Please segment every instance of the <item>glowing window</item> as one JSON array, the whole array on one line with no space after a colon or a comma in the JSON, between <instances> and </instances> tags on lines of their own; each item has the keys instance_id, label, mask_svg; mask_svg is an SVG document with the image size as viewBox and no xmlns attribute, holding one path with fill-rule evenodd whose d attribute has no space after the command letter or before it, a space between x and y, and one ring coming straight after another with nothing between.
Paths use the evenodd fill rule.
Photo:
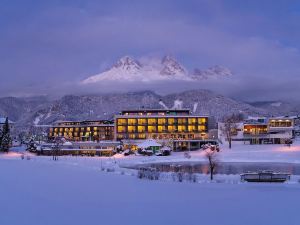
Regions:
<instances>
[{"instance_id":1,"label":"glowing window","mask_svg":"<svg viewBox=\"0 0 300 225\"><path fill-rule=\"evenodd\" d=\"M138 123L139 125L143 125L146 124L146 119L142 118L140 119L138 119Z\"/></svg>"},{"instance_id":2,"label":"glowing window","mask_svg":"<svg viewBox=\"0 0 300 225\"><path fill-rule=\"evenodd\" d=\"M189 118L188 121L189 124L195 124L196 122L196 118Z\"/></svg>"},{"instance_id":3,"label":"glowing window","mask_svg":"<svg viewBox=\"0 0 300 225\"><path fill-rule=\"evenodd\" d=\"M178 127L178 131L181 132L185 132L186 131L186 127L184 126L179 125Z\"/></svg>"},{"instance_id":4,"label":"glowing window","mask_svg":"<svg viewBox=\"0 0 300 225\"><path fill-rule=\"evenodd\" d=\"M145 139L146 137L146 135L144 134L138 134L138 138L141 139Z\"/></svg>"},{"instance_id":5,"label":"glowing window","mask_svg":"<svg viewBox=\"0 0 300 225\"><path fill-rule=\"evenodd\" d=\"M201 132L206 130L206 127L202 125L198 126L198 131L200 131Z\"/></svg>"},{"instance_id":6,"label":"glowing window","mask_svg":"<svg viewBox=\"0 0 300 225\"><path fill-rule=\"evenodd\" d=\"M165 132L165 127L163 126L158 126L158 132L160 132L158 133Z\"/></svg>"},{"instance_id":7,"label":"glowing window","mask_svg":"<svg viewBox=\"0 0 300 225\"><path fill-rule=\"evenodd\" d=\"M164 125L166 123L166 119L164 118L159 118L158 121L159 126L160 125Z\"/></svg>"},{"instance_id":8,"label":"glowing window","mask_svg":"<svg viewBox=\"0 0 300 225\"><path fill-rule=\"evenodd\" d=\"M168 118L168 124L171 125L175 123L175 122L174 118Z\"/></svg>"},{"instance_id":9,"label":"glowing window","mask_svg":"<svg viewBox=\"0 0 300 225\"><path fill-rule=\"evenodd\" d=\"M148 124L151 125L156 124L156 119L155 118L151 118L149 119L148 120Z\"/></svg>"},{"instance_id":10,"label":"glowing window","mask_svg":"<svg viewBox=\"0 0 300 225\"><path fill-rule=\"evenodd\" d=\"M198 123L201 124L208 122L207 121L207 119L205 118L198 118Z\"/></svg>"},{"instance_id":11,"label":"glowing window","mask_svg":"<svg viewBox=\"0 0 300 225\"><path fill-rule=\"evenodd\" d=\"M168 132L174 132L175 130L175 126L168 126Z\"/></svg>"},{"instance_id":12,"label":"glowing window","mask_svg":"<svg viewBox=\"0 0 300 225\"><path fill-rule=\"evenodd\" d=\"M128 124L131 125L135 125L136 123L136 119L128 119Z\"/></svg>"},{"instance_id":13,"label":"glowing window","mask_svg":"<svg viewBox=\"0 0 300 225\"><path fill-rule=\"evenodd\" d=\"M117 119L117 124L120 125L125 125L126 123L126 119Z\"/></svg>"},{"instance_id":14,"label":"glowing window","mask_svg":"<svg viewBox=\"0 0 300 225\"><path fill-rule=\"evenodd\" d=\"M138 126L138 132L140 133L145 132L145 126Z\"/></svg>"},{"instance_id":15,"label":"glowing window","mask_svg":"<svg viewBox=\"0 0 300 225\"><path fill-rule=\"evenodd\" d=\"M131 133L135 132L136 131L136 127L134 126L128 126L128 132Z\"/></svg>"},{"instance_id":16,"label":"glowing window","mask_svg":"<svg viewBox=\"0 0 300 225\"><path fill-rule=\"evenodd\" d=\"M187 120L185 119L187 118L178 118L178 124L185 124Z\"/></svg>"},{"instance_id":17,"label":"glowing window","mask_svg":"<svg viewBox=\"0 0 300 225\"><path fill-rule=\"evenodd\" d=\"M148 131L149 133L156 132L156 126L148 126Z\"/></svg>"},{"instance_id":18,"label":"glowing window","mask_svg":"<svg viewBox=\"0 0 300 225\"><path fill-rule=\"evenodd\" d=\"M188 127L188 131L191 132L197 131L196 130L196 126L192 125L189 125Z\"/></svg>"},{"instance_id":19,"label":"glowing window","mask_svg":"<svg viewBox=\"0 0 300 225\"><path fill-rule=\"evenodd\" d=\"M121 133L126 131L126 127L124 126L118 126L117 128L117 132Z\"/></svg>"}]
</instances>

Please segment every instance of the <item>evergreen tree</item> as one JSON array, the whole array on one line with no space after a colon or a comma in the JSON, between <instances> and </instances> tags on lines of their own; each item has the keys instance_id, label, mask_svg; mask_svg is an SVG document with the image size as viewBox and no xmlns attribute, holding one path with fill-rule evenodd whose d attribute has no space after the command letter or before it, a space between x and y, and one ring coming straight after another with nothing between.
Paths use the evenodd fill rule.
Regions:
<instances>
[{"instance_id":1,"label":"evergreen tree","mask_svg":"<svg viewBox=\"0 0 300 225\"><path fill-rule=\"evenodd\" d=\"M6 118L6 120L3 126L0 138L0 150L6 152L8 152L11 145L10 129L9 122L8 118Z\"/></svg>"}]
</instances>

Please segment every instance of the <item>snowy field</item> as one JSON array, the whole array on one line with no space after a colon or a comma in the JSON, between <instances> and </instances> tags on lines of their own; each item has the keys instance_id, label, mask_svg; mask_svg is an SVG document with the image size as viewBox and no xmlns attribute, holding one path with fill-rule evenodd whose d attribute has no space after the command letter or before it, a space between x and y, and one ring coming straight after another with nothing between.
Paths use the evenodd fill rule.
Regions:
<instances>
[{"instance_id":1,"label":"snowy field","mask_svg":"<svg viewBox=\"0 0 300 225\"><path fill-rule=\"evenodd\" d=\"M110 158L88 157L60 157L58 161L52 161L50 157L44 157L30 156L30 160L21 160L19 153L14 152L0 155L0 204L0 225L86 225L101 224L105 225L116 224L158 224L166 225L170 224L241 225L259 225L276 224L300 225L299 207L300 197L300 184L297 177L290 182L282 184L252 184L239 182L238 176L216 176L216 182L210 183L206 175L202 175L196 183L185 182L181 183L167 180L154 181L137 179L136 171L122 168L125 165L164 161L204 161L203 152L191 152L191 159L186 159L182 153L175 153L169 157L150 157L134 156L126 157L119 155ZM223 147L219 157L221 161L248 162L287 162L300 163L300 144L296 143L292 148L276 145L255 146L235 145L232 150Z\"/></svg>"}]
</instances>

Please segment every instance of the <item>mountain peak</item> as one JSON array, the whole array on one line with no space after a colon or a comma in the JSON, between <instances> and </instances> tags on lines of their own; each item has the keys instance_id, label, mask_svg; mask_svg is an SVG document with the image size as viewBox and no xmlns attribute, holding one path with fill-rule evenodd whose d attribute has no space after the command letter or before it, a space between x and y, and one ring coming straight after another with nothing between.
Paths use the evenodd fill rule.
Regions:
<instances>
[{"instance_id":1,"label":"mountain peak","mask_svg":"<svg viewBox=\"0 0 300 225\"><path fill-rule=\"evenodd\" d=\"M142 58L141 61L142 63L132 57L128 56L124 56L117 61L111 68L105 71L95 75L89 77L81 82L83 84L93 84L97 83L101 81L110 81L139 82L143 82L172 80L191 81L198 80L219 79L223 79L224 77L228 77L232 75L231 71L224 67L220 66L216 66L203 70L196 69L193 73L189 73L173 56L167 55L162 58L163 59L151 58L146 60Z\"/></svg>"},{"instance_id":2,"label":"mountain peak","mask_svg":"<svg viewBox=\"0 0 300 225\"><path fill-rule=\"evenodd\" d=\"M165 75L171 75L186 74L186 71L184 67L173 57L169 55L167 55L163 57L162 62L161 62L164 67L163 68L160 73L160 74Z\"/></svg>"},{"instance_id":3,"label":"mountain peak","mask_svg":"<svg viewBox=\"0 0 300 225\"><path fill-rule=\"evenodd\" d=\"M120 68L128 71L129 70L138 70L142 67L140 63L136 60L133 58L129 56L123 56L123 57L119 59L115 65L112 67L116 68Z\"/></svg>"}]
</instances>

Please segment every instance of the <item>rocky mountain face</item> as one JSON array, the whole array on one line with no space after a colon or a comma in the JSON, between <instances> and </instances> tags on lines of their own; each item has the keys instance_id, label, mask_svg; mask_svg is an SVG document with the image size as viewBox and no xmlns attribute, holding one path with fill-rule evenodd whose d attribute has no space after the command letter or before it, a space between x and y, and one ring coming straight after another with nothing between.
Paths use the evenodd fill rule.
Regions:
<instances>
[{"instance_id":1,"label":"rocky mountain face","mask_svg":"<svg viewBox=\"0 0 300 225\"><path fill-rule=\"evenodd\" d=\"M143 63L129 56L124 56L114 65L109 69L99 74L94 75L89 77L81 82L83 85L90 84L94 84L99 82L108 81L125 81L129 82L136 81L147 82L151 81L174 80L192 81L197 80L220 79L227 78L231 76L232 74L230 70L226 68L221 66L217 66L204 70L196 69L192 72L190 72L174 58L170 56L166 56L161 59L144 60Z\"/></svg>"},{"instance_id":2,"label":"rocky mountain face","mask_svg":"<svg viewBox=\"0 0 300 225\"><path fill-rule=\"evenodd\" d=\"M0 99L0 116L8 116L11 120L15 121L17 126L22 127L27 127L35 125L48 125L53 123L58 120L77 120L112 119L114 115L125 109L158 108L178 109L183 108L187 108L191 110L193 114L208 115L214 117L217 121L225 116L234 113L241 113L254 116L261 115L283 115L278 111L273 111L273 108L264 107L253 103L252 105L234 100L230 98L217 94L207 90L192 90L188 91L162 96L150 91L108 94L86 95L76 96L78 95L68 95L56 100L51 101L44 97L28 98L14 98L12 97Z\"/></svg>"}]
</instances>

